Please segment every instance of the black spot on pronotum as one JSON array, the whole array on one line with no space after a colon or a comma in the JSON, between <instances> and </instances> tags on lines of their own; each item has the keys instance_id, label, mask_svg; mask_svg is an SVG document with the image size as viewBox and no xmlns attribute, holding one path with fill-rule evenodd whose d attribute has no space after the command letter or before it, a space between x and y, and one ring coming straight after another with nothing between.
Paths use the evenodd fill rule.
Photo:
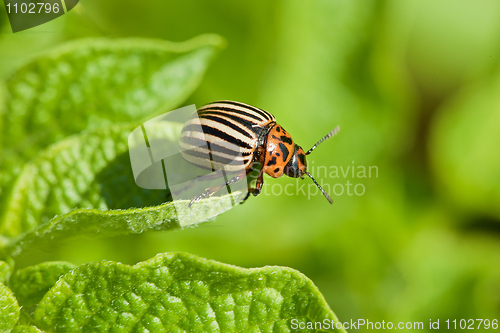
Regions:
<instances>
[{"instance_id":1,"label":"black spot on pronotum","mask_svg":"<svg viewBox=\"0 0 500 333\"><path fill-rule=\"evenodd\" d=\"M274 168L274 173L278 173L280 170L280 168L276 168L275 170Z\"/></svg>"},{"instance_id":2,"label":"black spot on pronotum","mask_svg":"<svg viewBox=\"0 0 500 333\"><path fill-rule=\"evenodd\" d=\"M276 137L273 133L272 138L277 139L279 138L277 137Z\"/></svg>"},{"instance_id":3,"label":"black spot on pronotum","mask_svg":"<svg viewBox=\"0 0 500 333\"><path fill-rule=\"evenodd\" d=\"M286 143L291 144L293 143L292 139L289 137L284 135L280 137L281 140Z\"/></svg>"},{"instance_id":4,"label":"black spot on pronotum","mask_svg":"<svg viewBox=\"0 0 500 333\"><path fill-rule=\"evenodd\" d=\"M271 160L267 163L267 167L268 166L276 165L276 158L274 155Z\"/></svg>"},{"instance_id":5,"label":"black spot on pronotum","mask_svg":"<svg viewBox=\"0 0 500 333\"><path fill-rule=\"evenodd\" d=\"M283 162L285 162L289 154L289 152L287 148L284 144L280 142L279 144L279 148L280 150L283 154Z\"/></svg>"},{"instance_id":6,"label":"black spot on pronotum","mask_svg":"<svg viewBox=\"0 0 500 333\"><path fill-rule=\"evenodd\" d=\"M299 159L302 164L305 165L305 155L303 154L298 154Z\"/></svg>"},{"instance_id":7,"label":"black spot on pronotum","mask_svg":"<svg viewBox=\"0 0 500 333\"><path fill-rule=\"evenodd\" d=\"M281 130L279 126L277 126L276 131L279 133Z\"/></svg>"}]
</instances>

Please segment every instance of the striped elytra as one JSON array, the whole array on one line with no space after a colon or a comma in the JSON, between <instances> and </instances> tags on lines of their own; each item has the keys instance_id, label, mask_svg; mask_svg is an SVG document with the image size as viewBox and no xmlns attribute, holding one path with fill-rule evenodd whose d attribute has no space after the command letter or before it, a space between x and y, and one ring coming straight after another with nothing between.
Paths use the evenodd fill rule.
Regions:
<instances>
[{"instance_id":1,"label":"striped elytra","mask_svg":"<svg viewBox=\"0 0 500 333\"><path fill-rule=\"evenodd\" d=\"M181 133L180 146L183 157L188 161L203 168L212 168L212 162L219 168L223 165L227 171L236 171L248 168L252 162L254 153L259 141L263 139L268 129L276 123L274 116L267 112L245 104L231 101L218 101L202 106L184 126ZM211 154L212 160L208 158Z\"/></svg>"},{"instance_id":2,"label":"striped elytra","mask_svg":"<svg viewBox=\"0 0 500 333\"><path fill-rule=\"evenodd\" d=\"M331 199L328 195L307 171L306 155L310 154L318 145L338 132L338 127L326 135L306 153L299 145L294 144L292 137L281 125L277 124L274 116L268 112L253 106L239 102L225 100L213 102L202 107L184 124L180 138L180 148L183 158L190 163L208 170L223 169L234 177L226 183L208 189L203 193L193 198L190 205L203 198L210 196L226 185L245 179L254 170L259 170L255 187L249 182L247 198L251 192L255 197L260 193L263 183L263 173L267 174L274 178L280 177L284 174L291 177L301 177L305 174L311 178L331 204Z\"/></svg>"}]
</instances>

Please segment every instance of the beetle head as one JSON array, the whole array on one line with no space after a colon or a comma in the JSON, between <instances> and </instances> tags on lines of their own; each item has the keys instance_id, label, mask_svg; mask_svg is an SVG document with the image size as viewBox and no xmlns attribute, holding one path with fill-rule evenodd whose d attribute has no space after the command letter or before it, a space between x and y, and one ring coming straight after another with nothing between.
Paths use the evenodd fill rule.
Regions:
<instances>
[{"instance_id":1,"label":"beetle head","mask_svg":"<svg viewBox=\"0 0 500 333\"><path fill-rule=\"evenodd\" d=\"M304 151L299 145L295 145L294 153L292 157L289 161L284 169L285 174L291 177L298 178L298 177L303 178L304 173L305 174L310 177L315 184L321 191L326 198L330 203L334 203L330 197L307 170L307 165L305 156L310 154L319 144L328 139L334 135L339 131L339 126L325 136L314 145L308 152L304 153Z\"/></svg>"},{"instance_id":2,"label":"beetle head","mask_svg":"<svg viewBox=\"0 0 500 333\"><path fill-rule=\"evenodd\" d=\"M306 172L307 166L305 155L306 155L304 151L300 146L295 144L294 152L292 156L287 164L284 169L284 173L289 177L298 178L298 177L303 178L303 176Z\"/></svg>"}]
</instances>

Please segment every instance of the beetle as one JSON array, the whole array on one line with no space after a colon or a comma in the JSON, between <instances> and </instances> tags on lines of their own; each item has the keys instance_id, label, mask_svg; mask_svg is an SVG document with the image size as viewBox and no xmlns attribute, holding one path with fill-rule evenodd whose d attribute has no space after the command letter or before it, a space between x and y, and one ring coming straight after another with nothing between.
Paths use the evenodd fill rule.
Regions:
<instances>
[{"instance_id":1,"label":"beetle","mask_svg":"<svg viewBox=\"0 0 500 333\"><path fill-rule=\"evenodd\" d=\"M228 181L218 186L208 188L202 193L191 200L189 206L202 199L212 195L223 187L246 178L255 170L259 170L254 188L249 183L247 195L243 201L249 197L250 193L256 196L260 193L264 182L263 178L264 172L275 179L284 175L295 178L302 178L306 175L311 178L329 202L334 203L330 197L307 170L306 156L310 154L319 144L335 135L339 130L339 126L327 134L306 152L299 145L295 144L289 133L278 123L272 114L259 108L240 102L225 100L219 100L203 106L183 125L179 142L182 157L190 163L205 169L223 169L233 177Z\"/></svg>"}]
</instances>

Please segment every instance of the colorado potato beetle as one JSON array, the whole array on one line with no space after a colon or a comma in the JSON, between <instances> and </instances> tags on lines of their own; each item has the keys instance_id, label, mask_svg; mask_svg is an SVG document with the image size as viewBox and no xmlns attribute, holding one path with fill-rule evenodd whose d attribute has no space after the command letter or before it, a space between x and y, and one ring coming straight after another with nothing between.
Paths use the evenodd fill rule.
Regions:
<instances>
[{"instance_id":1,"label":"colorado potato beetle","mask_svg":"<svg viewBox=\"0 0 500 333\"><path fill-rule=\"evenodd\" d=\"M190 163L206 169L214 169L214 163L224 164L224 169L234 175L230 180L218 186L207 188L204 193L196 196L191 200L189 207L195 202L212 195L223 187L246 178L255 170L259 170L254 188L249 181L247 198L251 192L255 197L260 193L263 185L263 173L275 178L285 175L295 178L304 178L304 174L311 178L329 202L333 202L330 197L307 170L306 156L310 154L319 144L333 136L339 131L339 126L327 134L306 152L299 145L295 144L291 136L281 125L277 124L275 117L268 112L250 105L234 101L221 100L205 105L197 110L197 117L193 117L182 128L180 142L182 157Z\"/></svg>"}]
</instances>

